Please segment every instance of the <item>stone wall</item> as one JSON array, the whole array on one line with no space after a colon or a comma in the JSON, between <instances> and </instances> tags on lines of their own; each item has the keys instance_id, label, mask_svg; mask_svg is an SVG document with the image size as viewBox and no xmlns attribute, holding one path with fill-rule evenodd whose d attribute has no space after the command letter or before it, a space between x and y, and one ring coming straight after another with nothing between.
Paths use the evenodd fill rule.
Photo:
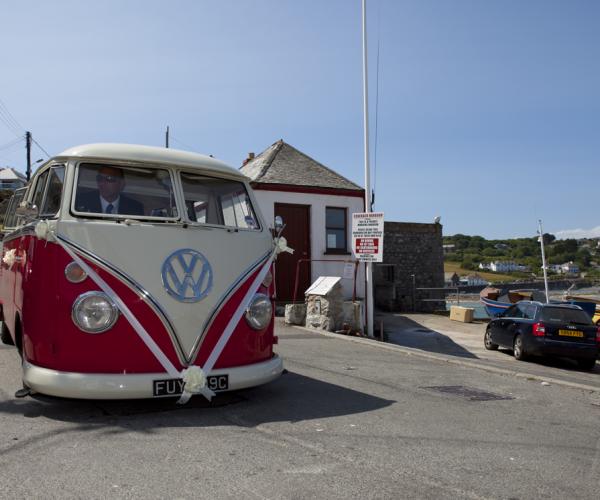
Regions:
<instances>
[{"instance_id":1,"label":"stone wall","mask_svg":"<svg viewBox=\"0 0 600 500\"><path fill-rule=\"evenodd\" d=\"M384 310L402 312L416 311L427 312L442 308L444 304L444 291L420 291L419 288L444 288L444 277L442 235L442 224L384 222L384 249L383 262L373 266L375 302L377 307Z\"/></svg>"}]
</instances>

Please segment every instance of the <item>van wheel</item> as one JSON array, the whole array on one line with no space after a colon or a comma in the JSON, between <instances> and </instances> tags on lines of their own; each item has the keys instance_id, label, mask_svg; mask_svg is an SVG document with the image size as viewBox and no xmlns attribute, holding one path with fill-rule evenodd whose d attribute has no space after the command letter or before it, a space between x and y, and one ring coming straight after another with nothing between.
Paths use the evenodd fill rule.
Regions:
<instances>
[{"instance_id":1,"label":"van wheel","mask_svg":"<svg viewBox=\"0 0 600 500\"><path fill-rule=\"evenodd\" d=\"M6 326L5 322L2 322L2 325L0 331L0 339L4 344L9 345L14 345L14 342L7 327Z\"/></svg>"},{"instance_id":2,"label":"van wheel","mask_svg":"<svg viewBox=\"0 0 600 500\"><path fill-rule=\"evenodd\" d=\"M515 337L513 347L513 352L515 359L519 360L520 361L524 360L528 357L527 356L524 349L523 344L522 336L519 334Z\"/></svg>"},{"instance_id":3,"label":"van wheel","mask_svg":"<svg viewBox=\"0 0 600 500\"><path fill-rule=\"evenodd\" d=\"M587 371L592 371L594 368L596 364L596 360L594 359L578 359L577 362L580 369Z\"/></svg>"},{"instance_id":4,"label":"van wheel","mask_svg":"<svg viewBox=\"0 0 600 500\"><path fill-rule=\"evenodd\" d=\"M486 330L484 338L484 345L487 350L497 350L499 346L499 345L492 342L490 329L489 326Z\"/></svg>"}]
</instances>

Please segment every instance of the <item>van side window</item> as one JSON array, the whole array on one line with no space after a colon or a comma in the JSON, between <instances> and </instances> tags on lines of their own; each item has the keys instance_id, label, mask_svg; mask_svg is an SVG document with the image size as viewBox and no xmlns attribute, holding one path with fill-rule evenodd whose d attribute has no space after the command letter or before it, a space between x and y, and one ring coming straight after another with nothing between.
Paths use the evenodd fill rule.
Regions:
<instances>
[{"instance_id":1,"label":"van side window","mask_svg":"<svg viewBox=\"0 0 600 500\"><path fill-rule=\"evenodd\" d=\"M33 196L32 203L39 209L43 200L44 190L45 190L46 180L48 176L49 170L44 171L37 179L35 189Z\"/></svg>"},{"instance_id":2,"label":"van side window","mask_svg":"<svg viewBox=\"0 0 600 500\"><path fill-rule=\"evenodd\" d=\"M48 182L48 186L45 199L40 212L41 215L54 216L58 211L60 207L63 187L65 170L64 166L51 167Z\"/></svg>"},{"instance_id":3,"label":"van side window","mask_svg":"<svg viewBox=\"0 0 600 500\"><path fill-rule=\"evenodd\" d=\"M17 208L23 199L27 189L26 187L16 190L10 201L5 217L4 224L4 228L14 228L18 226L19 222L15 212Z\"/></svg>"}]
</instances>

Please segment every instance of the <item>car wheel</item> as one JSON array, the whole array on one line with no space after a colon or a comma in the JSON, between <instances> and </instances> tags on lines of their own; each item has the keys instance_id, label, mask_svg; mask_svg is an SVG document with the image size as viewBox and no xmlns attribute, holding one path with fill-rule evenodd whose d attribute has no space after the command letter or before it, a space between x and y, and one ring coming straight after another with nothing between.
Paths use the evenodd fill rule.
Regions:
<instances>
[{"instance_id":1,"label":"car wheel","mask_svg":"<svg viewBox=\"0 0 600 500\"><path fill-rule=\"evenodd\" d=\"M0 331L0 339L4 344L9 345L14 345L14 343L11 336L9 331L4 322L2 322L2 325Z\"/></svg>"},{"instance_id":2,"label":"car wheel","mask_svg":"<svg viewBox=\"0 0 600 500\"><path fill-rule=\"evenodd\" d=\"M491 337L491 331L489 327L486 330L484 338L484 345L487 350L497 350L499 346L498 345L498 344L493 343Z\"/></svg>"},{"instance_id":3,"label":"car wheel","mask_svg":"<svg viewBox=\"0 0 600 500\"><path fill-rule=\"evenodd\" d=\"M527 356L526 355L523 344L522 336L519 334L515 337L513 347L513 351L515 359L520 360L520 361L525 360Z\"/></svg>"},{"instance_id":4,"label":"car wheel","mask_svg":"<svg viewBox=\"0 0 600 500\"><path fill-rule=\"evenodd\" d=\"M577 361L578 365L582 370L591 371L593 370L596 364L596 360L594 359L578 359Z\"/></svg>"}]
</instances>

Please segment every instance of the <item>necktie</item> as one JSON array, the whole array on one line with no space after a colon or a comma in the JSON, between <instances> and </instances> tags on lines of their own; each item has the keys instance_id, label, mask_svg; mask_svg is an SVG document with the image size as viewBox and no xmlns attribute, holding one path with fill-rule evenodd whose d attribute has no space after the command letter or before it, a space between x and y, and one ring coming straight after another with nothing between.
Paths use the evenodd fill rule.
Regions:
<instances>
[{"instance_id":1,"label":"necktie","mask_svg":"<svg viewBox=\"0 0 600 500\"><path fill-rule=\"evenodd\" d=\"M110 214L114 213L113 212L113 208L114 208L112 204L108 204L106 208L105 213Z\"/></svg>"}]
</instances>

